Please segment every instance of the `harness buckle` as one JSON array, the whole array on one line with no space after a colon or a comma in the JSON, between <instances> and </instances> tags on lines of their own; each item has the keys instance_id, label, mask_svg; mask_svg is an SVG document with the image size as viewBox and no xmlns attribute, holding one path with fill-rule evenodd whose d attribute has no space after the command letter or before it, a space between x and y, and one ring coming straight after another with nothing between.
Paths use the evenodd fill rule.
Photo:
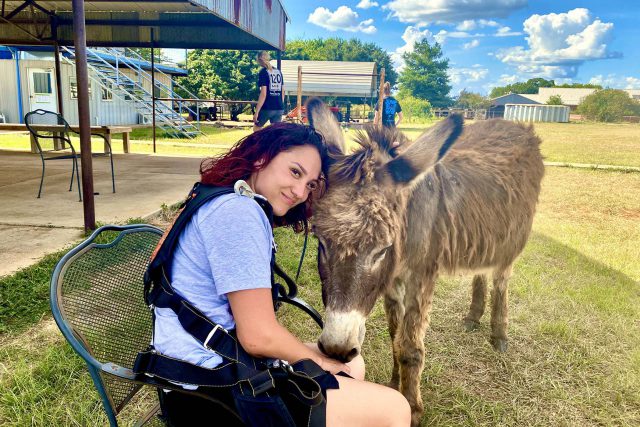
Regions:
<instances>
[{"instance_id":1,"label":"harness buckle","mask_svg":"<svg viewBox=\"0 0 640 427\"><path fill-rule=\"evenodd\" d=\"M213 348L209 347L208 343L213 337L216 331L219 329L225 332L225 334L229 332L224 328L218 324L216 324L214 328L210 331L205 340L203 344L205 348L210 349L208 350L213 350Z\"/></svg>"}]
</instances>

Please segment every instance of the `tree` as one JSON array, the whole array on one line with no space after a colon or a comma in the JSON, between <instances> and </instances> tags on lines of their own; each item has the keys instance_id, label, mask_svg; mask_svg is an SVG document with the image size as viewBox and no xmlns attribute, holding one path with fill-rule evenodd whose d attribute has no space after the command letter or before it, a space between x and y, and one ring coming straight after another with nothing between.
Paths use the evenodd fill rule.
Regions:
<instances>
[{"instance_id":1,"label":"tree","mask_svg":"<svg viewBox=\"0 0 640 427\"><path fill-rule=\"evenodd\" d=\"M548 105L563 105L563 103L562 99L560 95L554 95L550 96L546 103Z\"/></svg>"},{"instance_id":2,"label":"tree","mask_svg":"<svg viewBox=\"0 0 640 427\"><path fill-rule=\"evenodd\" d=\"M357 39L326 38L328 39L315 38L317 39L303 40L300 39L287 42L286 50L283 54L283 59L323 61L344 61L367 62L375 62L378 70L385 68L385 81L389 81L392 86L396 84L398 77L397 73L394 69L390 55L380 47L373 43L364 43Z\"/></svg>"},{"instance_id":3,"label":"tree","mask_svg":"<svg viewBox=\"0 0 640 427\"><path fill-rule=\"evenodd\" d=\"M608 122L613 122L622 121L624 115L632 115L640 113L640 104L631 98L628 93L622 90L608 89L599 90L584 98L584 99L578 107L577 111L588 119L597 121Z\"/></svg>"},{"instance_id":4,"label":"tree","mask_svg":"<svg viewBox=\"0 0 640 427\"><path fill-rule=\"evenodd\" d=\"M518 82L502 87L497 87L493 88L490 94L490 98L496 98L510 93L531 94L537 94L540 87L555 87L555 83L554 80L546 80L542 78L535 78L527 80L526 82Z\"/></svg>"},{"instance_id":5,"label":"tree","mask_svg":"<svg viewBox=\"0 0 640 427\"><path fill-rule=\"evenodd\" d=\"M424 40L415 43L414 50L403 54L403 58L406 64L399 77L400 89L401 96L405 96L409 95L421 99L427 100L435 107L446 107L452 103L449 94L451 87L447 73L449 60L444 58L440 44L436 42L432 46L425 38Z\"/></svg>"},{"instance_id":6,"label":"tree","mask_svg":"<svg viewBox=\"0 0 640 427\"><path fill-rule=\"evenodd\" d=\"M455 103L456 107L467 109L476 109L487 108L491 105L491 101L485 97L477 93L470 92L465 90L462 90Z\"/></svg>"},{"instance_id":7,"label":"tree","mask_svg":"<svg viewBox=\"0 0 640 427\"><path fill-rule=\"evenodd\" d=\"M217 98L236 100L252 100L256 98L258 93L257 84L257 76L259 67L255 60L257 51L220 50L196 49L188 51L188 76L177 78L178 82L199 97L212 99ZM181 96L186 96L179 89L177 91Z\"/></svg>"},{"instance_id":8,"label":"tree","mask_svg":"<svg viewBox=\"0 0 640 427\"><path fill-rule=\"evenodd\" d=\"M403 120L409 123L424 122L433 117L432 111L432 107L428 100L420 99L410 96L405 96L403 97L399 97L398 101L401 104L404 118Z\"/></svg>"}]
</instances>

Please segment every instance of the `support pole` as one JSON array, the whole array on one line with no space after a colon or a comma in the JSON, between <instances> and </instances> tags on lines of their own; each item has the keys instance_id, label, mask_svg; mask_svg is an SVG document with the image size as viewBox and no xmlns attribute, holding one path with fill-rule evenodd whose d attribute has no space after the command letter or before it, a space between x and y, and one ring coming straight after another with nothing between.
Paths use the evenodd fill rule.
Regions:
<instances>
[{"instance_id":1,"label":"support pole","mask_svg":"<svg viewBox=\"0 0 640 427\"><path fill-rule=\"evenodd\" d=\"M153 152L156 153L156 112L155 81L155 66L154 33L154 28L150 28L151 36L151 74L152 86L151 90L152 100L152 124L153 146Z\"/></svg>"},{"instance_id":2,"label":"support pole","mask_svg":"<svg viewBox=\"0 0 640 427\"><path fill-rule=\"evenodd\" d=\"M302 70L302 66L298 66L298 76L297 97L297 117L299 122L302 123Z\"/></svg>"},{"instance_id":3,"label":"support pole","mask_svg":"<svg viewBox=\"0 0 640 427\"><path fill-rule=\"evenodd\" d=\"M379 95L378 99L377 114L378 119L375 124L382 124L382 116L383 108L384 94L385 72L385 68L381 68L380 75Z\"/></svg>"},{"instance_id":4,"label":"support pole","mask_svg":"<svg viewBox=\"0 0 640 427\"><path fill-rule=\"evenodd\" d=\"M282 59L281 60L282 53L279 49L277 52L277 69L281 71L282 71L281 67L281 63Z\"/></svg>"},{"instance_id":5,"label":"support pole","mask_svg":"<svg viewBox=\"0 0 640 427\"><path fill-rule=\"evenodd\" d=\"M60 60L60 52L58 43L55 43L54 48L55 70L56 83L57 99L57 103L58 113L64 116L63 104L62 85L61 67Z\"/></svg>"},{"instance_id":6,"label":"support pole","mask_svg":"<svg viewBox=\"0 0 640 427\"><path fill-rule=\"evenodd\" d=\"M77 93L80 139L82 174L82 187L84 215L84 223L85 231L93 230L96 228L95 221L95 214L93 176L90 131L90 116L88 87L89 83L87 61L86 42L84 0L72 0L75 56L76 67Z\"/></svg>"}]
</instances>

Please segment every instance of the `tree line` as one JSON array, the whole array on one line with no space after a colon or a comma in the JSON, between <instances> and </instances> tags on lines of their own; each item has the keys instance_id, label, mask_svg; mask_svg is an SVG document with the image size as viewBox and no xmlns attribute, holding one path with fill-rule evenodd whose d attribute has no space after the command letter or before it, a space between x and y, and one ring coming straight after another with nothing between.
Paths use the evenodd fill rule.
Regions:
<instances>
[{"instance_id":1,"label":"tree line","mask_svg":"<svg viewBox=\"0 0 640 427\"><path fill-rule=\"evenodd\" d=\"M511 93L536 94L541 87L580 88L593 88L605 93L588 102L603 103L598 99L604 97L620 106L616 109L632 115L638 103L628 97L623 101L621 94L602 91L600 85L575 83L557 85L555 81L542 78L533 78L523 82L517 82L493 88L488 96L465 90L452 97L449 73L449 60L445 57L440 43L431 43L426 39L416 42L413 51L402 54L405 65L398 74L394 68L390 54L374 43L365 43L357 39L334 38L320 38L304 40L300 39L288 41L286 50L282 54L282 59L322 61L349 61L376 62L378 71L385 69L385 78L396 90L396 94L408 117L424 118L431 115L431 108L441 108L452 107L474 109L490 107L492 99ZM179 83L201 98L239 100L252 100L258 98L257 78L259 67L255 59L258 51L193 49L189 51L185 65L189 72L188 76L176 78ZM611 118L611 113L597 115L592 107L583 107L586 116ZM558 96L546 100L546 104L561 105L563 100ZM151 54L140 48L142 56Z\"/></svg>"}]
</instances>

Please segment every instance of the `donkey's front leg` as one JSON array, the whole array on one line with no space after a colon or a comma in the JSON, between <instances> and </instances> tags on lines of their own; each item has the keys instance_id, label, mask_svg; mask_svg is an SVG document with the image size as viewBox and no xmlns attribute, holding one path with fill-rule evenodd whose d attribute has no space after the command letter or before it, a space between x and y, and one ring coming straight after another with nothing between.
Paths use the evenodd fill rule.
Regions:
<instances>
[{"instance_id":1,"label":"donkey's front leg","mask_svg":"<svg viewBox=\"0 0 640 427\"><path fill-rule=\"evenodd\" d=\"M472 299L468 313L464 320L464 324L467 331L472 331L476 329L480 326L480 319L484 312L486 304L487 283L487 279L484 274L474 275L472 282Z\"/></svg>"},{"instance_id":2,"label":"donkey's front leg","mask_svg":"<svg viewBox=\"0 0 640 427\"><path fill-rule=\"evenodd\" d=\"M506 268L494 271L493 278L493 286L491 296L492 299L491 304L492 308L491 317L491 342L495 350L499 352L506 352L508 345L507 331L508 325L508 281L512 272L512 266Z\"/></svg>"},{"instance_id":3,"label":"donkey's front leg","mask_svg":"<svg viewBox=\"0 0 640 427\"><path fill-rule=\"evenodd\" d=\"M396 339L398 327L404 316L404 297L405 289L403 281L397 277L393 284L384 296L384 307L388 323L390 337L391 339L393 359L393 365L391 379L388 386L397 390L399 389L400 378L399 375L399 353L400 345Z\"/></svg>"},{"instance_id":4,"label":"donkey's front leg","mask_svg":"<svg viewBox=\"0 0 640 427\"><path fill-rule=\"evenodd\" d=\"M420 391L421 376L424 366L425 349L424 344L424 337L430 322L430 313L435 282L437 275L434 271L419 275L414 272L405 284L406 288L404 303L405 307L405 313L401 327L398 332L397 340L399 345L400 379L400 390L407 399L410 405L412 413L412 426L419 426L424 408Z\"/></svg>"}]
</instances>

